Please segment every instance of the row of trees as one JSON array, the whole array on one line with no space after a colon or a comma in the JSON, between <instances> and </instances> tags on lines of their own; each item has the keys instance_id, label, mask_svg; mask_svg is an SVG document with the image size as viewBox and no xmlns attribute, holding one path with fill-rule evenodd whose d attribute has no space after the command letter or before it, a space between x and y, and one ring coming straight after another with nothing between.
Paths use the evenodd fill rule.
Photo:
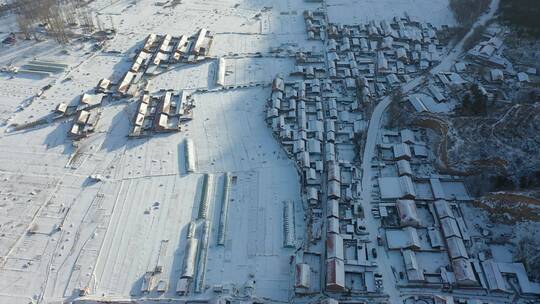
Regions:
<instances>
[{"instance_id":1,"label":"row of trees","mask_svg":"<svg viewBox=\"0 0 540 304\"><path fill-rule=\"evenodd\" d=\"M404 119L405 117L403 111L403 103L405 100L405 95L401 89L397 89L390 94L391 101L388 107L387 127L391 128L402 128L405 124Z\"/></svg>"},{"instance_id":2,"label":"row of trees","mask_svg":"<svg viewBox=\"0 0 540 304\"><path fill-rule=\"evenodd\" d=\"M453 14L459 25L456 29L456 35L458 40L464 37L469 31L472 27L474 23L478 18L483 13L489 8L490 0L450 0L449 3L450 9L452 10ZM471 45L475 44L476 41L481 33L477 27L477 32L466 41L465 49L467 50L471 48Z\"/></svg>"},{"instance_id":3,"label":"row of trees","mask_svg":"<svg viewBox=\"0 0 540 304\"><path fill-rule=\"evenodd\" d=\"M25 35L27 39L38 39L40 33L44 31L60 43L67 43L71 34L71 28L76 25L80 25L84 29L90 32L94 30L94 25L93 18L84 0L13 0L11 4L12 11L16 18L20 31Z\"/></svg>"},{"instance_id":4,"label":"row of trees","mask_svg":"<svg viewBox=\"0 0 540 304\"><path fill-rule=\"evenodd\" d=\"M518 33L540 37L540 1L536 0L501 0L500 5L501 16L503 21L510 25L514 26L518 32Z\"/></svg>"},{"instance_id":5,"label":"row of trees","mask_svg":"<svg viewBox=\"0 0 540 304\"><path fill-rule=\"evenodd\" d=\"M456 19L460 25L470 28L470 27L479 16L487 10L491 1L489 0L450 0L449 5Z\"/></svg>"},{"instance_id":6,"label":"row of trees","mask_svg":"<svg viewBox=\"0 0 540 304\"><path fill-rule=\"evenodd\" d=\"M540 281L540 272L538 271L540 268L540 241L536 238L532 237L524 237L518 242L514 258L518 261L523 263L526 269L532 280L537 282Z\"/></svg>"},{"instance_id":7,"label":"row of trees","mask_svg":"<svg viewBox=\"0 0 540 304\"><path fill-rule=\"evenodd\" d=\"M463 96L461 110L462 113L468 115L486 115L488 106L488 98L486 94L481 91L480 87L476 84L472 84L469 91Z\"/></svg>"}]
</instances>

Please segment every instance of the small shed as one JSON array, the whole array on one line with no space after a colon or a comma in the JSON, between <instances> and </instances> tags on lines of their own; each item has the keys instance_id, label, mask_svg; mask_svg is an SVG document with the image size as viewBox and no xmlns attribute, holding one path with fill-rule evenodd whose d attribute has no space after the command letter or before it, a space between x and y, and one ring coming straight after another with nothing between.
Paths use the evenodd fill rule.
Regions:
<instances>
[{"instance_id":1,"label":"small shed","mask_svg":"<svg viewBox=\"0 0 540 304\"><path fill-rule=\"evenodd\" d=\"M337 259L343 260L344 258L344 252L343 239L341 235L339 234L328 234L327 237L326 242L327 258L330 259L334 258Z\"/></svg>"},{"instance_id":2,"label":"small shed","mask_svg":"<svg viewBox=\"0 0 540 304\"><path fill-rule=\"evenodd\" d=\"M401 176L398 178L401 191L401 198L412 199L416 198L416 193L414 185L412 180L410 176Z\"/></svg>"},{"instance_id":3,"label":"small shed","mask_svg":"<svg viewBox=\"0 0 540 304\"><path fill-rule=\"evenodd\" d=\"M466 248L462 239L458 237L454 236L446 239L449 255L451 259L463 258L468 259L469 257Z\"/></svg>"},{"instance_id":4,"label":"small shed","mask_svg":"<svg viewBox=\"0 0 540 304\"><path fill-rule=\"evenodd\" d=\"M67 104L65 103L60 103L60 105L59 103L55 109L55 112L60 114L64 114L67 110Z\"/></svg>"},{"instance_id":5,"label":"small shed","mask_svg":"<svg viewBox=\"0 0 540 304\"><path fill-rule=\"evenodd\" d=\"M411 151L408 145L403 143L399 144L397 144L393 145L393 151L394 159L398 160L403 159L410 160L412 156Z\"/></svg>"},{"instance_id":6,"label":"small shed","mask_svg":"<svg viewBox=\"0 0 540 304\"><path fill-rule=\"evenodd\" d=\"M308 138L308 152L312 154L321 154L322 149L321 148L322 145L320 141L314 138L310 138L309 140Z\"/></svg>"},{"instance_id":7,"label":"small shed","mask_svg":"<svg viewBox=\"0 0 540 304\"><path fill-rule=\"evenodd\" d=\"M438 178L430 178L430 185L433 195L434 199L437 200L442 199L446 199L446 196L444 190L440 181Z\"/></svg>"},{"instance_id":8,"label":"small shed","mask_svg":"<svg viewBox=\"0 0 540 304\"><path fill-rule=\"evenodd\" d=\"M453 237L457 237L461 238L461 234L459 228L455 219L450 217L446 217L441 219L440 218L441 229L442 227L443 234L446 238Z\"/></svg>"},{"instance_id":9,"label":"small shed","mask_svg":"<svg viewBox=\"0 0 540 304\"><path fill-rule=\"evenodd\" d=\"M332 181L328 181L328 185L327 190L328 198L333 199L339 199L341 196L341 186L339 182L334 180L330 180Z\"/></svg>"},{"instance_id":10,"label":"small shed","mask_svg":"<svg viewBox=\"0 0 540 304\"><path fill-rule=\"evenodd\" d=\"M300 264L296 264L295 287L296 288L300 288L309 289L310 287L310 281L311 269L309 265L305 263L298 263Z\"/></svg>"},{"instance_id":11,"label":"small shed","mask_svg":"<svg viewBox=\"0 0 540 304\"><path fill-rule=\"evenodd\" d=\"M502 71L503 70L497 69L493 69L490 71L491 81L503 81L504 79L504 75Z\"/></svg>"},{"instance_id":12,"label":"small shed","mask_svg":"<svg viewBox=\"0 0 540 304\"><path fill-rule=\"evenodd\" d=\"M330 233L339 234L340 232L340 228L339 219L332 217L327 219L327 232Z\"/></svg>"},{"instance_id":13,"label":"small shed","mask_svg":"<svg viewBox=\"0 0 540 304\"><path fill-rule=\"evenodd\" d=\"M397 162L398 174L400 176L407 175L411 176L413 174L411 166L409 161L407 160L400 160Z\"/></svg>"},{"instance_id":14,"label":"small shed","mask_svg":"<svg viewBox=\"0 0 540 304\"><path fill-rule=\"evenodd\" d=\"M518 74L517 72L517 78L519 82L529 82L529 77L527 73L523 72L519 72Z\"/></svg>"},{"instance_id":15,"label":"small shed","mask_svg":"<svg viewBox=\"0 0 540 304\"><path fill-rule=\"evenodd\" d=\"M435 210L439 218L442 219L447 217L454 218L454 215L449 203L445 200L438 200L434 202L434 204Z\"/></svg>"},{"instance_id":16,"label":"small shed","mask_svg":"<svg viewBox=\"0 0 540 304\"><path fill-rule=\"evenodd\" d=\"M327 217L330 218L332 217L335 218L339 219L340 215L339 214L339 201L335 199L330 199L328 200L327 201Z\"/></svg>"},{"instance_id":17,"label":"small shed","mask_svg":"<svg viewBox=\"0 0 540 304\"><path fill-rule=\"evenodd\" d=\"M409 129L404 129L400 131L401 139L402 143L410 144L414 144L416 141L415 136L413 131Z\"/></svg>"},{"instance_id":18,"label":"small shed","mask_svg":"<svg viewBox=\"0 0 540 304\"><path fill-rule=\"evenodd\" d=\"M334 292L340 292L345 290L345 267L343 261L338 259L329 259L326 263L326 290Z\"/></svg>"},{"instance_id":19,"label":"small shed","mask_svg":"<svg viewBox=\"0 0 540 304\"><path fill-rule=\"evenodd\" d=\"M81 111L80 111L76 117L76 123L79 124L83 125L86 124L87 121L90 115L91 114L87 111L83 110Z\"/></svg>"},{"instance_id":20,"label":"small shed","mask_svg":"<svg viewBox=\"0 0 540 304\"><path fill-rule=\"evenodd\" d=\"M318 200L318 191L316 187L311 187L313 186L306 188L306 196L308 200Z\"/></svg>"},{"instance_id":21,"label":"small shed","mask_svg":"<svg viewBox=\"0 0 540 304\"><path fill-rule=\"evenodd\" d=\"M329 181L332 180L336 181L341 182L341 176L339 163L338 163L335 161L329 161L327 164L328 175L328 179Z\"/></svg>"},{"instance_id":22,"label":"small shed","mask_svg":"<svg viewBox=\"0 0 540 304\"><path fill-rule=\"evenodd\" d=\"M272 85L272 90L275 91L279 91L284 92L285 90L285 84L283 79L279 77L278 77L274 79Z\"/></svg>"},{"instance_id":23,"label":"small shed","mask_svg":"<svg viewBox=\"0 0 540 304\"><path fill-rule=\"evenodd\" d=\"M452 266L457 284L463 286L474 286L479 284L476 278L475 273L471 264L467 259L459 258L452 261Z\"/></svg>"},{"instance_id":24,"label":"small shed","mask_svg":"<svg viewBox=\"0 0 540 304\"><path fill-rule=\"evenodd\" d=\"M416 226L414 227L420 226L420 220L414 200L397 200L396 203L401 225L404 226Z\"/></svg>"},{"instance_id":25,"label":"small shed","mask_svg":"<svg viewBox=\"0 0 540 304\"><path fill-rule=\"evenodd\" d=\"M415 252L409 249L402 251L402 255L404 259L405 267L407 274L408 280L412 282L420 282L425 281L425 278L423 270L418 264L418 263Z\"/></svg>"},{"instance_id":26,"label":"small shed","mask_svg":"<svg viewBox=\"0 0 540 304\"><path fill-rule=\"evenodd\" d=\"M104 78L100 80L98 84L98 90L101 91L107 91L110 85L111 81L105 78Z\"/></svg>"}]
</instances>

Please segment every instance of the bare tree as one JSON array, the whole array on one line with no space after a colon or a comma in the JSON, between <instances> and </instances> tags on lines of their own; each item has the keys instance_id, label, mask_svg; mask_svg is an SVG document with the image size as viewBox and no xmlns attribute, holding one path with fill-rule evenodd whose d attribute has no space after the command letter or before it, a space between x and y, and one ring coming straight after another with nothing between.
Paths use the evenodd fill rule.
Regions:
<instances>
[{"instance_id":1,"label":"bare tree","mask_svg":"<svg viewBox=\"0 0 540 304\"><path fill-rule=\"evenodd\" d=\"M22 33L29 39L33 37L37 40L37 27L43 26L48 34L52 36L58 42L64 44L68 42L71 34L71 27L79 25L87 32L91 32L95 29L92 15L87 6L84 0L13 0L12 5L12 10L16 17L17 22Z\"/></svg>"},{"instance_id":2,"label":"bare tree","mask_svg":"<svg viewBox=\"0 0 540 304\"><path fill-rule=\"evenodd\" d=\"M397 127L401 128L403 124L403 110L402 108L404 99L404 95L401 89L397 89L392 92L390 97L391 101L388 108L388 127L393 128Z\"/></svg>"}]
</instances>

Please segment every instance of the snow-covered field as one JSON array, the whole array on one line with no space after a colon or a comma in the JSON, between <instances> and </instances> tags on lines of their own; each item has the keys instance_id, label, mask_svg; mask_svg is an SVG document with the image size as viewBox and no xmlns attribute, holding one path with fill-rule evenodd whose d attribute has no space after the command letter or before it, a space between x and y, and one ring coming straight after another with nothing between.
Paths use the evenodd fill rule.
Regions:
<instances>
[{"instance_id":1,"label":"snow-covered field","mask_svg":"<svg viewBox=\"0 0 540 304\"><path fill-rule=\"evenodd\" d=\"M329 19L330 22L344 24L353 24L366 23L373 21L391 20L396 16L403 16L407 15L414 19L431 23L436 26L445 25L454 25L456 22L448 6L448 0L350 0L327 0Z\"/></svg>"},{"instance_id":2,"label":"snow-covered field","mask_svg":"<svg viewBox=\"0 0 540 304\"><path fill-rule=\"evenodd\" d=\"M119 298L140 298L143 275L154 268L162 241L168 241L161 277L170 285L164 295L153 291L150 296L174 298L185 251L187 227L197 216L203 174L208 173L216 176L211 199L211 217L212 227L206 271L206 285L211 289L220 285L235 290L242 290L250 280L256 281L254 288L256 295L273 301L288 302L292 293L293 249L283 247L283 200L296 201L297 242L302 242L304 216L300 203L300 179L294 165L274 138L265 121L265 102L270 93L270 82L278 73L289 74L294 68L294 59L265 56L275 47L297 51L320 50L320 42L307 40L302 12L307 9L315 10L319 4L300 0L271 1L267 0L185 0L174 9L156 5L156 1L98 0L91 4L105 27L114 26L118 33L101 52L91 53L88 46L69 45L65 49L50 41L42 42L20 41L15 46L0 46L0 66L11 64L19 66L36 57L69 64L65 72L41 79L0 74L0 121L22 124L46 116L61 102L74 104L82 94L91 91L102 77L117 82L129 65L133 55L148 34L193 35L202 26L215 34L210 57L227 56L225 86L241 86L251 83L265 84L260 86L203 92L196 89L215 89L216 60L176 67L150 80L148 86L151 92L168 89L190 91L195 101L194 120L184 125L179 133L161 134L150 138L128 139L131 119L136 110L134 99L104 105L102 117L95 133L75 146L67 136L71 122L57 121L24 131L6 132L7 125L0 125L0 303L27 303L31 300L47 303L58 303L76 298L80 289L89 288L91 295ZM438 25L455 23L445 0L326 0L330 22L351 24L387 19L407 13L417 19ZM229 171L235 178L231 189L229 215L225 246L216 246L223 176ZM185 166L184 141L191 138L196 146L197 173L187 174ZM0 22L2 32L13 31L12 23ZM103 182L92 182L88 177L94 174L103 176ZM48 83L52 88L29 102ZM16 111L23 103L26 108Z\"/></svg>"},{"instance_id":3,"label":"snow-covered field","mask_svg":"<svg viewBox=\"0 0 540 304\"><path fill-rule=\"evenodd\" d=\"M272 136L264 121L264 105L269 86L220 92L194 95L196 106L193 120L179 133L134 140L127 140L133 107L120 104L106 106L95 134L80 143L78 153L66 136L70 122L57 122L21 132L5 133L7 125L2 127L0 138L3 207L2 212L2 256L6 257L0 272L0 303L26 303L32 298L49 302L77 296L79 289L90 287L91 294L116 297L139 296L142 276L153 267L161 240L169 240L163 276L169 284L167 296L174 296L185 249L187 225L196 215L203 172L215 174L216 182L212 204L213 224L208 255L207 286L219 284L240 289L249 279L256 279L257 295L283 301L290 297L290 250L282 247L282 201L288 200L300 201L298 176L293 166ZM268 53L270 46L277 47L284 43L304 43L302 14L280 16L277 8L266 13L258 20L252 19L267 3L241 3L237 10L232 1L190 1L171 11L145 1L132 5L127 1L118 1L110 7L107 1L97 1L93 6L102 7L100 20L107 26L112 22L120 34L106 46L106 51L121 51L125 54L89 53L72 45L64 52L52 42L38 43L22 41L12 47L3 47L0 51L1 64L21 65L35 57L70 64L65 73L42 79L31 79L2 75L2 118L10 123L24 123L46 116L61 102L75 104L80 95L91 90L101 78L119 79L134 48L150 33L193 34L202 26L217 34L213 52L219 54ZM214 87L216 65L210 62L173 70L152 80L149 87L153 91L164 89L180 90ZM229 61L227 81L234 85L250 82L269 82L276 73L292 69L291 61L283 59L274 64L272 59L238 58ZM231 204L226 244L223 248L216 245L217 225L219 218L222 179L225 172L230 172L237 178L231 189ZM199 174L185 175L183 139L188 137L195 141ZM15 112L16 108L35 95L48 83L53 86L21 111ZM91 174L101 174L107 180L96 184L87 178ZM281 4L283 10L301 9L302 4Z\"/></svg>"}]
</instances>

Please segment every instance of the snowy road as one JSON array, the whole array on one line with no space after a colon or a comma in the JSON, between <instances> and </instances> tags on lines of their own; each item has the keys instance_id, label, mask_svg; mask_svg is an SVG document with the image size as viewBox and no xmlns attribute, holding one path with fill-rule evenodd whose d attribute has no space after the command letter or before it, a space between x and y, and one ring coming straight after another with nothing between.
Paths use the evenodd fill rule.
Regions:
<instances>
[{"instance_id":1,"label":"snowy road","mask_svg":"<svg viewBox=\"0 0 540 304\"><path fill-rule=\"evenodd\" d=\"M435 75L440 72L445 71L449 71L454 63L463 52L464 43L473 33L477 27L485 25L489 20L493 18L499 6L500 0L492 0L488 11L482 15L480 17L473 25L467 34L461 39L441 62L438 66L434 67L431 71L431 75Z\"/></svg>"},{"instance_id":2,"label":"snowy road","mask_svg":"<svg viewBox=\"0 0 540 304\"><path fill-rule=\"evenodd\" d=\"M362 161L362 194L361 198L364 210L369 210L371 205L372 181L373 176L371 166L380 129L384 112L391 102L391 96L385 96L377 105L374 110L369 123ZM434 75L442 71L448 71L457 59L463 52L463 45L467 38L471 36L475 29L479 26L483 25L493 17L499 5L499 0L492 0L488 11L479 18L471 28L469 32L455 46L441 62L440 64L432 69L430 73ZM391 279L394 275L391 264L386 255L379 255L377 262L383 277L383 286L385 291L389 296L391 303L400 303L400 294L394 283ZM427 80L427 76L421 76L402 85L401 89L404 95L411 92L422 84ZM366 227L371 235L376 237L378 234L379 222L369 212L365 212Z\"/></svg>"}]
</instances>

